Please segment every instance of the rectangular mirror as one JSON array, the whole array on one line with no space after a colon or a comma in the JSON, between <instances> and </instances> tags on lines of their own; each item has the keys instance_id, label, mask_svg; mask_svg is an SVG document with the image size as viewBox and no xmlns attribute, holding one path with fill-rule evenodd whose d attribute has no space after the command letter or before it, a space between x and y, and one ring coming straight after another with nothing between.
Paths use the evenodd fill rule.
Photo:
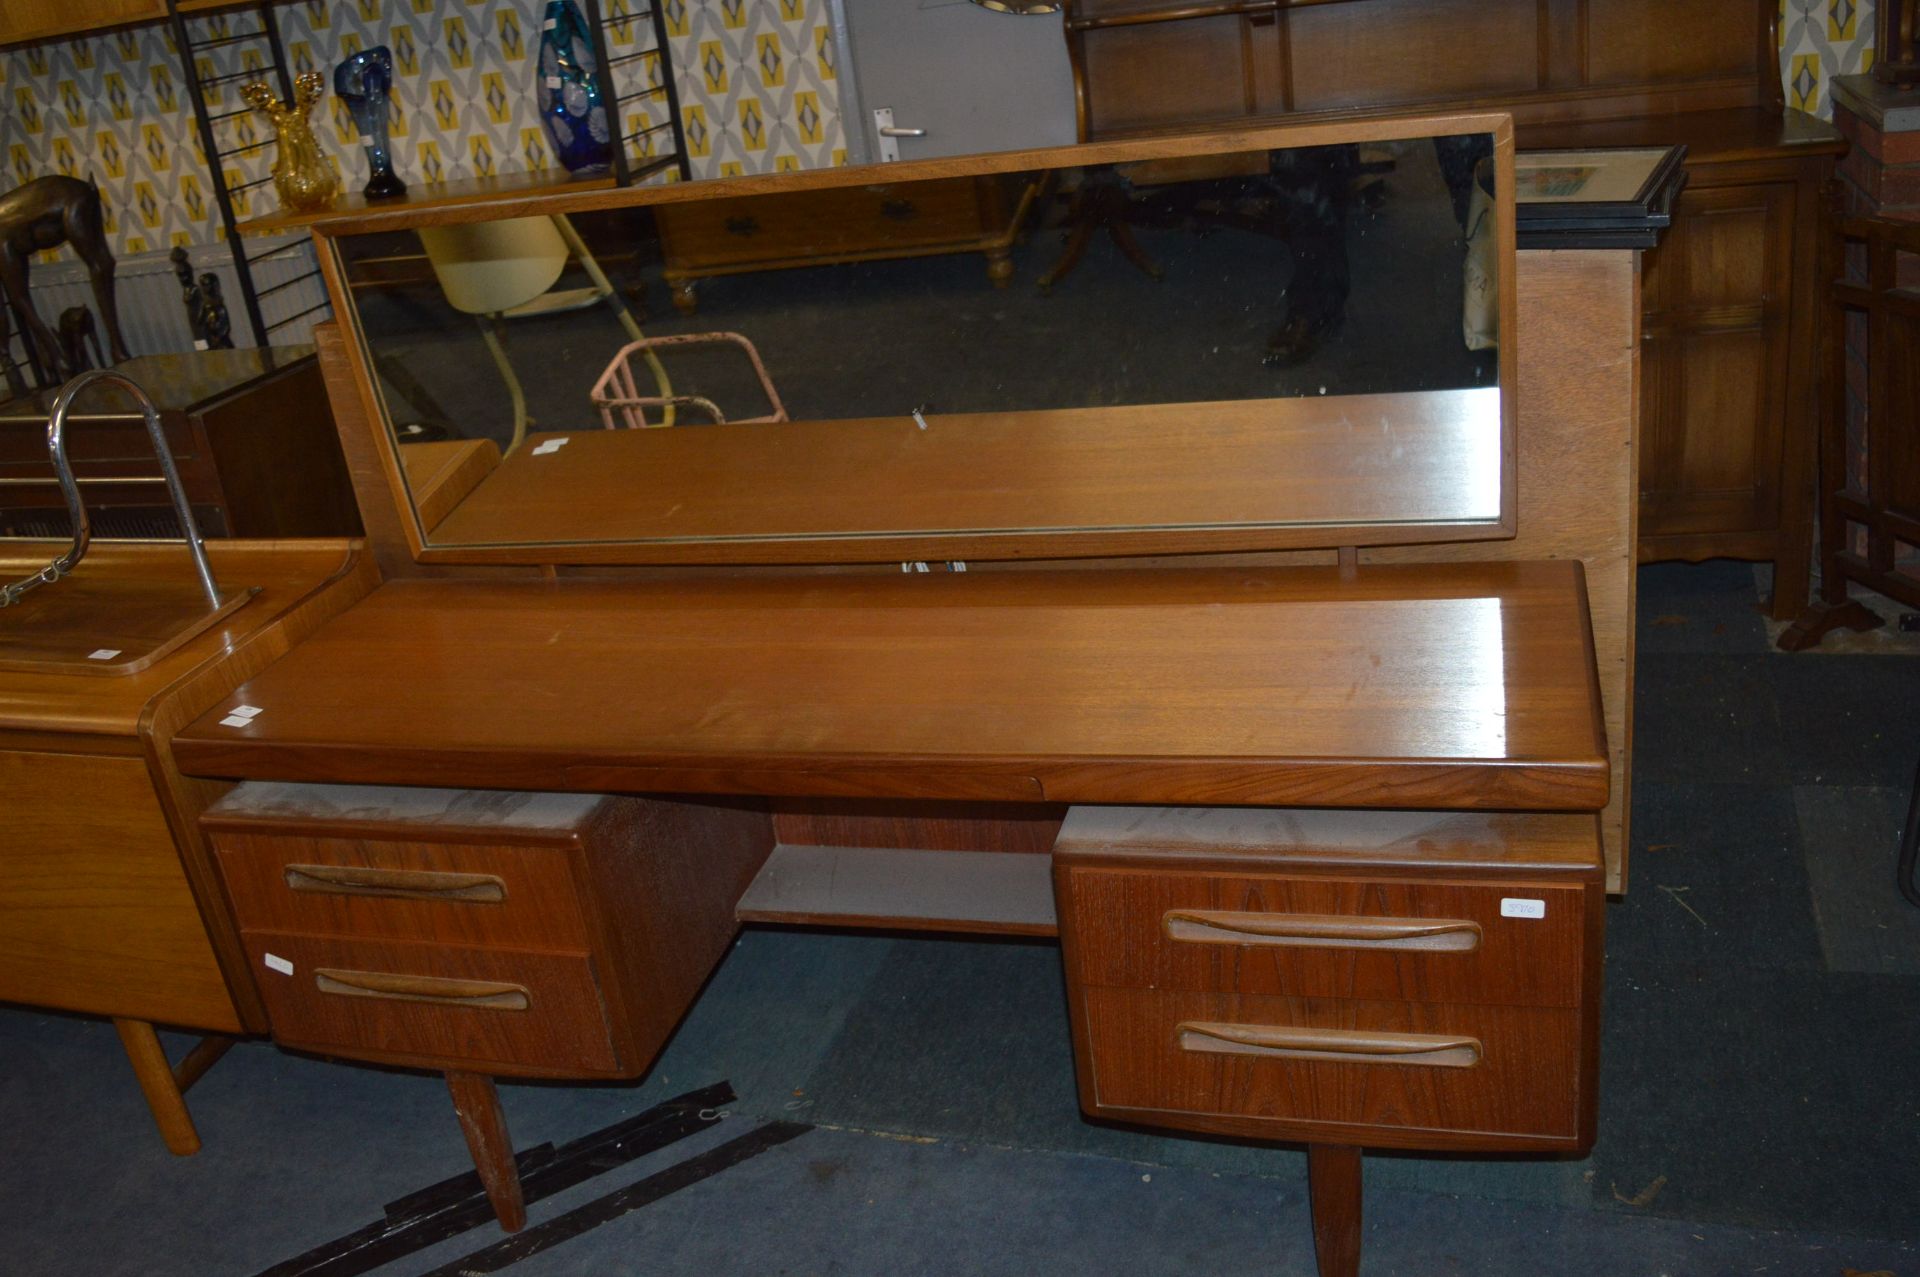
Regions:
<instances>
[{"instance_id":1,"label":"rectangular mirror","mask_svg":"<svg viewBox=\"0 0 1920 1277\"><path fill-rule=\"evenodd\" d=\"M330 276L363 366L423 560L563 563L890 561L1320 547L1512 535L1512 366L1500 338L1512 326L1512 143L1506 116L1356 122L575 195L486 207L399 208L320 228Z\"/></svg>"}]
</instances>

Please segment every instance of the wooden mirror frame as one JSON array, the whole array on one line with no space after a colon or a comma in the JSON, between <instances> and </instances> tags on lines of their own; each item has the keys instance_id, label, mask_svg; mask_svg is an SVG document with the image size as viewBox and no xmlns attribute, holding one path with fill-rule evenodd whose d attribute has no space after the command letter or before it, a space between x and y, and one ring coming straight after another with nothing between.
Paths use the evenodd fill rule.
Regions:
<instances>
[{"instance_id":1,"label":"wooden mirror frame","mask_svg":"<svg viewBox=\"0 0 1920 1277\"><path fill-rule=\"evenodd\" d=\"M1513 123L1508 113L1471 112L1403 115L1216 131L885 165L887 183L1218 154L1490 133L1494 140L1500 353L1500 515L1496 520L1463 522L1379 522L981 531L676 541L665 540L432 545L411 499L337 241L344 236L543 215L586 213L699 200L862 185L873 182L880 166L857 166L644 187L516 188L512 179L485 179L435 197L276 221L309 226L343 339L341 344L360 400L358 413L341 412L343 430L367 427L371 455L385 486L360 481L361 502L391 500L413 562L423 565L602 566L836 564L953 560L1014 560L1317 549L1511 539L1517 533L1517 370L1513 356L1517 308Z\"/></svg>"}]
</instances>

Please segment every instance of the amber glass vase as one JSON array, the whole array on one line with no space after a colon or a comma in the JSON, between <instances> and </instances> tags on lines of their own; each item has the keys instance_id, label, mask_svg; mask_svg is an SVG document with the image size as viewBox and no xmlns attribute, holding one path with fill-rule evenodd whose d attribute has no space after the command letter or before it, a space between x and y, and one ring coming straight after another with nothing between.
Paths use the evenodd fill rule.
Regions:
<instances>
[{"instance_id":1,"label":"amber glass vase","mask_svg":"<svg viewBox=\"0 0 1920 1277\"><path fill-rule=\"evenodd\" d=\"M322 152L311 125L311 110L324 94L324 79L317 71L299 75L294 82L293 103L281 103L264 82L251 82L242 87L242 94L254 111L273 125L279 150L271 174L283 210L291 212L315 211L330 206L340 190L340 177Z\"/></svg>"}]
</instances>

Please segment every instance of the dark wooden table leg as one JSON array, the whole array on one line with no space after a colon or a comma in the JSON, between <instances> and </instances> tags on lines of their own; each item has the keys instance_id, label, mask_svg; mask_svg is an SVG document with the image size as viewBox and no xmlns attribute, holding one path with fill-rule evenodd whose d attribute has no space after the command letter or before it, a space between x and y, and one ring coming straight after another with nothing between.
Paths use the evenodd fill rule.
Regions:
<instances>
[{"instance_id":1,"label":"dark wooden table leg","mask_svg":"<svg viewBox=\"0 0 1920 1277\"><path fill-rule=\"evenodd\" d=\"M1314 1144L1309 1146L1309 1181L1314 1239L1319 1277L1358 1277L1361 1251L1362 1190L1362 1151L1357 1147Z\"/></svg>"},{"instance_id":2,"label":"dark wooden table leg","mask_svg":"<svg viewBox=\"0 0 1920 1277\"><path fill-rule=\"evenodd\" d=\"M492 1077L486 1075L450 1070L444 1074L474 1165L505 1232L518 1232L526 1223L525 1208L511 1140Z\"/></svg>"}]
</instances>

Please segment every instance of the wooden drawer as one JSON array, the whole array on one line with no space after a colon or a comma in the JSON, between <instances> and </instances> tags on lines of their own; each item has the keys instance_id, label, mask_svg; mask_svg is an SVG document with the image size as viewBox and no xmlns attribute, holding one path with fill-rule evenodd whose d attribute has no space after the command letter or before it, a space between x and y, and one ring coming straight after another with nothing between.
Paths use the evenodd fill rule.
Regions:
<instances>
[{"instance_id":1,"label":"wooden drawer","mask_svg":"<svg viewBox=\"0 0 1920 1277\"><path fill-rule=\"evenodd\" d=\"M1081 1058L1083 1104L1090 1115L1228 1134L1414 1148L1583 1148L1591 1138L1580 1011L1570 1009L1081 988L1076 991L1076 1044Z\"/></svg>"},{"instance_id":2,"label":"wooden drawer","mask_svg":"<svg viewBox=\"0 0 1920 1277\"><path fill-rule=\"evenodd\" d=\"M211 835L239 926L248 930L548 949L589 949L589 940L571 853L564 847L487 845L218 831Z\"/></svg>"},{"instance_id":3,"label":"wooden drawer","mask_svg":"<svg viewBox=\"0 0 1920 1277\"><path fill-rule=\"evenodd\" d=\"M546 953L249 931L242 933L277 1040L285 1046L381 1061L510 1074L585 1076L622 1074L621 1063L594 964L586 953Z\"/></svg>"},{"instance_id":4,"label":"wooden drawer","mask_svg":"<svg viewBox=\"0 0 1920 1277\"><path fill-rule=\"evenodd\" d=\"M990 179L958 178L911 183L912 187L884 184L784 193L777 197L748 197L659 206L655 211L668 270L681 273L745 264L830 260L889 254L980 240L998 232L1006 215L997 187Z\"/></svg>"},{"instance_id":5,"label":"wooden drawer","mask_svg":"<svg viewBox=\"0 0 1920 1277\"><path fill-rule=\"evenodd\" d=\"M1075 868L1063 874L1062 914L1073 940L1068 949L1072 978L1082 984L1140 989L1570 1007L1581 1003L1587 893L1580 886L1263 876Z\"/></svg>"}]
</instances>

